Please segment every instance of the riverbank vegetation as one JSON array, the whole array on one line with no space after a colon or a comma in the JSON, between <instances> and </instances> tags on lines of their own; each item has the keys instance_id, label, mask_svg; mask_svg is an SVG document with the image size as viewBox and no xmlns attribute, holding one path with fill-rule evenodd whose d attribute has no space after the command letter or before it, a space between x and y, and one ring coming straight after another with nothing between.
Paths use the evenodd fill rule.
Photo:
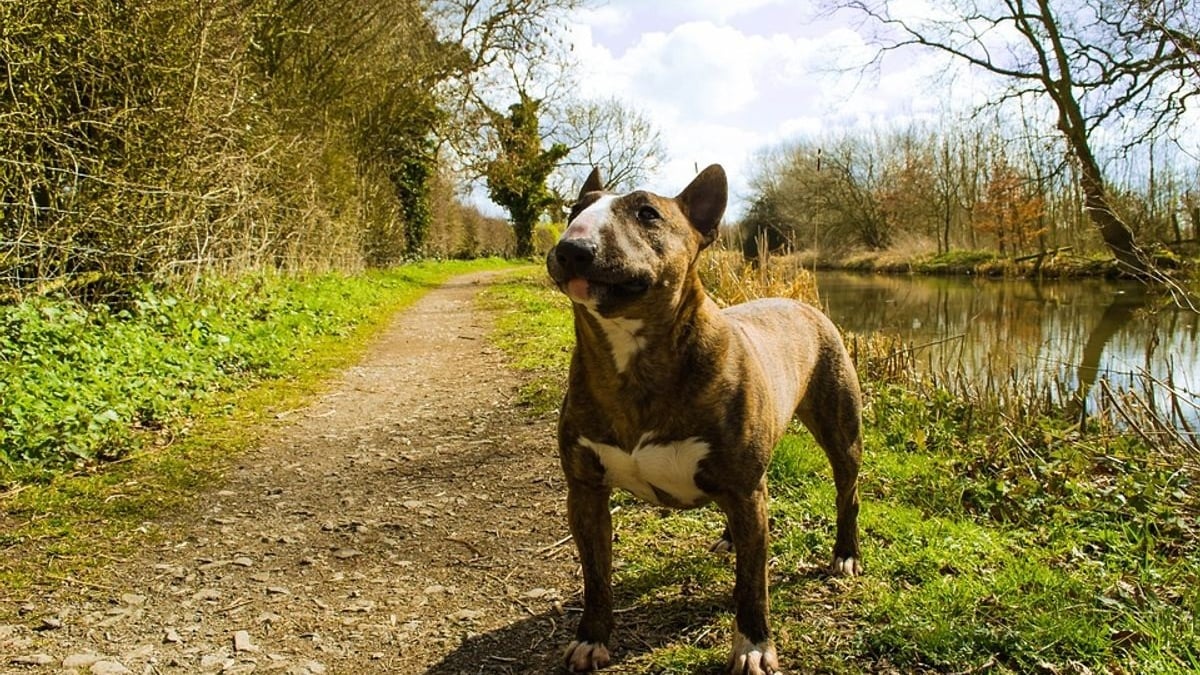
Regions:
<instances>
[{"instance_id":1,"label":"riverbank vegetation","mask_svg":"<svg viewBox=\"0 0 1200 675\"><path fill-rule=\"evenodd\" d=\"M955 392L940 379L918 376L903 345L871 336L846 336L859 366L867 400L862 522L866 575L855 579L831 579L823 572L832 542L833 498L825 457L799 426L778 447L771 468L773 625L785 666L827 672L1183 672L1200 668L1200 636L1194 619L1200 610L1200 504L1195 497L1200 461L1195 449L1175 444L1169 437L1152 438L1096 417L1081 426L1076 410L1035 399L1016 387L1000 396L969 387ZM668 513L620 496L615 517L616 602L639 627L618 629L618 644L630 645L631 633L661 626L652 645L616 650L625 668L649 672L694 673L722 664L731 619L726 598L733 578L730 560L706 552L723 525L715 509ZM551 409L559 403L573 337L567 303L535 270L494 290L487 301L504 310L497 338L518 365L531 371L529 405ZM717 297L741 298L764 286L774 294L788 289L812 301L814 284L790 278L804 271L739 267L707 259L705 277Z\"/></svg>"},{"instance_id":2,"label":"riverbank vegetation","mask_svg":"<svg viewBox=\"0 0 1200 675\"><path fill-rule=\"evenodd\" d=\"M1087 255L1074 254L1069 247L1010 257L1002 256L992 249L954 249L936 254L923 244L910 242L874 251L850 249L837 253L816 251L808 249L793 253L768 253L767 257L776 264L785 259L785 266L810 270L842 270L867 273L896 274L918 274L938 276L1017 277L1055 279L1093 277L1116 278L1123 275L1121 268L1108 254L1097 252ZM1198 261L1184 257L1173 257L1172 262L1178 276L1194 275ZM749 259L757 264L763 258L754 244Z\"/></svg>"}]
</instances>

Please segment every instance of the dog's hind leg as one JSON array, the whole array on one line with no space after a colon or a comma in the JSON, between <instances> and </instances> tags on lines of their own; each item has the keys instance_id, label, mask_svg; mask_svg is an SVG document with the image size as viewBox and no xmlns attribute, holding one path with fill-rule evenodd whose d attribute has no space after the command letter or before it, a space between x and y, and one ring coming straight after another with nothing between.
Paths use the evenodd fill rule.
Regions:
<instances>
[{"instance_id":1,"label":"dog's hind leg","mask_svg":"<svg viewBox=\"0 0 1200 675\"><path fill-rule=\"evenodd\" d=\"M734 551L734 545L732 536L729 525L727 523L720 537L708 550L713 553L728 553Z\"/></svg>"},{"instance_id":2,"label":"dog's hind leg","mask_svg":"<svg viewBox=\"0 0 1200 675\"><path fill-rule=\"evenodd\" d=\"M830 571L837 575L854 576L862 571L862 565L858 539L857 520L859 509L859 500L857 490L857 482L861 459L861 439L857 438L851 444L830 450L826 447L826 453L830 456L837 493L837 531Z\"/></svg>"},{"instance_id":3,"label":"dog's hind leg","mask_svg":"<svg viewBox=\"0 0 1200 675\"><path fill-rule=\"evenodd\" d=\"M837 513L836 536L831 567L832 574L853 576L861 572L862 565L859 549L857 521L859 506L857 486L862 456L861 421L861 401L856 379L851 369L847 380L845 370L837 377L826 377L815 383L815 395L810 395L797 412L798 416L824 450L831 465L837 493L836 502Z\"/></svg>"}]
</instances>

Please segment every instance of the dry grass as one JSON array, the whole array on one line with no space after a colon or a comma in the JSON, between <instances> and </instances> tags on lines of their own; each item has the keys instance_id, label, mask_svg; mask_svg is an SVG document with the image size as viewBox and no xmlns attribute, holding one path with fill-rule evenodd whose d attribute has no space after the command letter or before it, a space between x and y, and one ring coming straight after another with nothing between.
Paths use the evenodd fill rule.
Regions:
<instances>
[{"instance_id":1,"label":"dry grass","mask_svg":"<svg viewBox=\"0 0 1200 675\"><path fill-rule=\"evenodd\" d=\"M814 275L803 267L801 259L793 255L784 256L766 255L758 266L745 260L740 252L722 248L714 248L703 254L700 263L700 275L708 291L720 305L727 306L762 297L788 297L815 305L819 299Z\"/></svg>"}]
</instances>

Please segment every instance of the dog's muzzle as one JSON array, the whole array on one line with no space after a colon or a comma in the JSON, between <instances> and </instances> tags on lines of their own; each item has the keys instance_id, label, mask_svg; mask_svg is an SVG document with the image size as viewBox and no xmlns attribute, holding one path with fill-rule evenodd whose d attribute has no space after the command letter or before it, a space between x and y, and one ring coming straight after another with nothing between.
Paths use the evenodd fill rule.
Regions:
<instances>
[{"instance_id":1,"label":"dog's muzzle","mask_svg":"<svg viewBox=\"0 0 1200 675\"><path fill-rule=\"evenodd\" d=\"M598 302L611 309L614 303L622 303L636 299L648 290L651 282L643 275L631 274L624 270L612 269L598 262L598 245L595 240L583 237L562 238L549 252L547 262L550 275L559 288L576 302Z\"/></svg>"},{"instance_id":2,"label":"dog's muzzle","mask_svg":"<svg viewBox=\"0 0 1200 675\"><path fill-rule=\"evenodd\" d=\"M553 255L563 276L563 280L579 277L587 277L591 271L596 257L597 249L596 243L590 239L580 238L562 239L555 247Z\"/></svg>"}]
</instances>

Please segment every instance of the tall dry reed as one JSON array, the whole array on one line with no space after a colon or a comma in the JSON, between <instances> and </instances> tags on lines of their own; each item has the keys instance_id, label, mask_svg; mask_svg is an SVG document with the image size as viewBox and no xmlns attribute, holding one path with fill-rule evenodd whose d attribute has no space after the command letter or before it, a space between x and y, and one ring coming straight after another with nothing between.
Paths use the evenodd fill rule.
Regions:
<instances>
[{"instance_id":1,"label":"tall dry reed","mask_svg":"<svg viewBox=\"0 0 1200 675\"><path fill-rule=\"evenodd\" d=\"M818 303L818 296L815 275L804 269L797 257L763 254L757 264L747 261L740 252L720 247L715 247L703 254L700 263L700 274L706 288L719 304L727 306L762 297L786 297L814 304Z\"/></svg>"}]
</instances>

